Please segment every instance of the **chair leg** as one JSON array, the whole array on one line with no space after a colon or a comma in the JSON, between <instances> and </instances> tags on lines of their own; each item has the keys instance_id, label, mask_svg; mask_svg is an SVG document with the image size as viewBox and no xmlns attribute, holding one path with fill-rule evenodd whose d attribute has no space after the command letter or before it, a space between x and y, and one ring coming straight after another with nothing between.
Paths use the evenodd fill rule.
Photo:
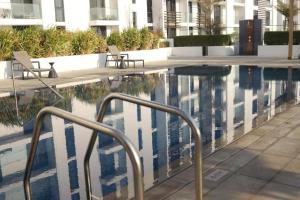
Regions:
<instances>
[{"instance_id":1,"label":"chair leg","mask_svg":"<svg viewBox=\"0 0 300 200\"><path fill-rule=\"evenodd\" d=\"M105 68L107 65L107 60L108 56L106 55Z\"/></svg>"}]
</instances>

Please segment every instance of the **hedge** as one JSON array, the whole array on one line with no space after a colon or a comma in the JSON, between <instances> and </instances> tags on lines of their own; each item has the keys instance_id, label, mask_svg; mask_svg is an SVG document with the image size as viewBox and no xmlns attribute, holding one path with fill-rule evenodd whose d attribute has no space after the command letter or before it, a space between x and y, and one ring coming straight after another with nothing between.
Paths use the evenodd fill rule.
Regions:
<instances>
[{"instance_id":1,"label":"hedge","mask_svg":"<svg viewBox=\"0 0 300 200\"><path fill-rule=\"evenodd\" d=\"M174 45L175 47L194 46L224 46L231 45L231 36L229 35L197 35L193 36L178 36L174 37Z\"/></svg>"},{"instance_id":2,"label":"hedge","mask_svg":"<svg viewBox=\"0 0 300 200\"><path fill-rule=\"evenodd\" d=\"M286 31L266 31L264 35L264 43L267 45L287 45L288 43L288 32ZM294 31L293 38L293 44L300 44L300 31Z\"/></svg>"},{"instance_id":3,"label":"hedge","mask_svg":"<svg viewBox=\"0 0 300 200\"><path fill-rule=\"evenodd\" d=\"M45 30L39 27L32 26L20 31L10 28L4 28L0 29L0 61L5 60L11 60L13 51L23 50L27 51L30 56L34 58L44 57L59 56L77 55L95 53L105 53L108 45L117 45L120 50L134 50L139 48L141 49L158 48L158 45L160 37L157 33L152 33L146 30L146 28L139 30L133 28L125 30L121 33L117 32L112 33L106 40L91 29L86 31L72 32L53 28ZM142 39L144 43L140 43Z\"/></svg>"}]
</instances>

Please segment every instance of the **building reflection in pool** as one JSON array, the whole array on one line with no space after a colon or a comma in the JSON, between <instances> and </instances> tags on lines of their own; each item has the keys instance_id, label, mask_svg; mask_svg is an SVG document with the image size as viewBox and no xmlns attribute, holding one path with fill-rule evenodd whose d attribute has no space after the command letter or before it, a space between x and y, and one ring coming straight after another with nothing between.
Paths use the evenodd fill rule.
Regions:
<instances>
[{"instance_id":1,"label":"building reflection in pool","mask_svg":"<svg viewBox=\"0 0 300 200\"><path fill-rule=\"evenodd\" d=\"M60 89L66 98L62 101L57 103L55 98L46 91L42 90L34 93L31 103L19 105L19 120L23 122L21 127L15 120L16 110L12 108L14 104L14 98L0 98L1 111L0 124L0 199L23 199L22 177L30 145L33 123L33 118L41 107L52 104L88 119L95 120L101 98L110 92L124 92L145 99L179 107L194 118L202 133L204 155L208 154L248 132L284 109L287 96L287 80L283 78L278 78L275 72L263 68L247 66L237 67L233 66L219 73L215 70L213 74L202 74L201 70L194 75L188 70L183 69L143 76L119 77L92 84L74 86L69 88ZM186 124L178 117L132 104L119 101L113 101L106 113L105 122L124 132L136 146L139 151L143 165L145 181L145 189L149 188L170 176L185 167L190 165L193 149L193 140ZM48 116L43 125L43 133L40 141L31 179L34 199L86 199L83 167L83 157L92 131L59 118ZM121 146L111 138L104 135L100 135L91 158L91 170L94 196L124 199L134 197L132 172L129 160ZM292 87L292 94L297 103L299 96L299 80L293 78ZM17 98L21 99L23 94Z\"/></svg>"}]
</instances>

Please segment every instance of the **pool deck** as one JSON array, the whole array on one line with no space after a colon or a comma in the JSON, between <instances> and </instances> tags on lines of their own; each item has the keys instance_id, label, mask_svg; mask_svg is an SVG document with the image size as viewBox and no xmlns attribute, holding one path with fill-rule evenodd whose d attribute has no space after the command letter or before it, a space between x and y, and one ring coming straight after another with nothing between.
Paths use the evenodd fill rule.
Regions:
<instances>
[{"instance_id":1,"label":"pool deck","mask_svg":"<svg viewBox=\"0 0 300 200\"><path fill-rule=\"evenodd\" d=\"M184 57L171 57L167 60L155 62L145 62L145 68L138 67L136 68L119 69L113 68L102 68L85 70L81 70L63 73L59 73L59 78L42 78L48 85L58 87L65 87L69 85L73 85L91 82L95 82L107 77L112 76L145 73L150 73L154 71L161 70L183 66L194 65L201 65L205 64L210 65L250 65L248 66L256 65L266 67L271 67L286 68L287 66L291 66L295 68L300 68L300 60L298 59L289 60L280 58L261 58L254 56L238 56L216 57L207 56L207 57L192 58ZM45 86L36 79L31 79L23 80L17 79L15 84L18 91L22 90L40 88ZM13 93L13 83L11 79L6 80L0 80L0 96L7 96Z\"/></svg>"},{"instance_id":2,"label":"pool deck","mask_svg":"<svg viewBox=\"0 0 300 200\"><path fill-rule=\"evenodd\" d=\"M300 106L291 106L287 111L280 114L262 126L250 132L234 142L204 159L204 167L203 171L204 183L204 199L221 200L232 200L236 199L240 200L249 199L269 200L278 199L291 200L300 198ZM188 200L195 199L194 191L194 168L191 167L156 187L146 192L146 199Z\"/></svg>"}]
</instances>

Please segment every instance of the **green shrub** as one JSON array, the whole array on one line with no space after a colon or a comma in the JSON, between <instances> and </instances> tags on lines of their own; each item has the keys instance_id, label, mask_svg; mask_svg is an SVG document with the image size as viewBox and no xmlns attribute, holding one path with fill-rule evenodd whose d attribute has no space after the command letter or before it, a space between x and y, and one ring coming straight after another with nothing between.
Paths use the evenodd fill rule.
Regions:
<instances>
[{"instance_id":1,"label":"green shrub","mask_svg":"<svg viewBox=\"0 0 300 200\"><path fill-rule=\"evenodd\" d=\"M161 37L158 33L154 32L151 34L153 34L152 49L154 49L159 48L159 42Z\"/></svg>"},{"instance_id":2,"label":"green shrub","mask_svg":"<svg viewBox=\"0 0 300 200\"><path fill-rule=\"evenodd\" d=\"M20 31L18 31L19 43L19 50L23 50L27 51L30 56L35 58L40 57L41 57L42 51L41 46L43 30L39 27L35 26L31 26L33 27L30 27Z\"/></svg>"},{"instance_id":3,"label":"green shrub","mask_svg":"<svg viewBox=\"0 0 300 200\"><path fill-rule=\"evenodd\" d=\"M88 30L86 31L80 31L73 33L73 38L72 42L73 54L77 55L84 54L89 54L97 52L98 47L100 38L94 30Z\"/></svg>"},{"instance_id":4,"label":"green shrub","mask_svg":"<svg viewBox=\"0 0 300 200\"><path fill-rule=\"evenodd\" d=\"M140 32L135 28L129 28L125 30L121 33L121 36L123 40L123 44L124 50L135 50L139 48L140 46L141 41Z\"/></svg>"},{"instance_id":5,"label":"green shrub","mask_svg":"<svg viewBox=\"0 0 300 200\"><path fill-rule=\"evenodd\" d=\"M107 41L107 45L115 45L120 49L118 50L123 50L123 40L120 33L118 32L112 32L109 36L106 41Z\"/></svg>"},{"instance_id":6,"label":"green shrub","mask_svg":"<svg viewBox=\"0 0 300 200\"><path fill-rule=\"evenodd\" d=\"M71 55L72 53L72 33L62 30L53 28L44 31L42 45L43 53L43 57L58 56L64 56Z\"/></svg>"},{"instance_id":7,"label":"green shrub","mask_svg":"<svg viewBox=\"0 0 300 200\"><path fill-rule=\"evenodd\" d=\"M98 40L98 44L97 51L95 52L99 53L103 53L107 52L107 43L105 39L103 37L99 36Z\"/></svg>"},{"instance_id":8,"label":"green shrub","mask_svg":"<svg viewBox=\"0 0 300 200\"><path fill-rule=\"evenodd\" d=\"M174 37L174 45L175 47L192 46L222 46L231 45L231 39L230 35L197 35L193 36L178 36Z\"/></svg>"},{"instance_id":9,"label":"green shrub","mask_svg":"<svg viewBox=\"0 0 300 200\"><path fill-rule=\"evenodd\" d=\"M264 43L268 45L287 45L288 43L288 32L286 31L266 31L264 35ZM300 31L294 31L293 38L293 44L300 44Z\"/></svg>"},{"instance_id":10,"label":"green shrub","mask_svg":"<svg viewBox=\"0 0 300 200\"><path fill-rule=\"evenodd\" d=\"M16 50L18 47L18 37L16 31L12 29L8 28L3 28L5 29L0 29L0 60L10 60L12 57L12 51Z\"/></svg>"},{"instance_id":11,"label":"green shrub","mask_svg":"<svg viewBox=\"0 0 300 200\"><path fill-rule=\"evenodd\" d=\"M159 44L159 48L163 48L171 46L170 45L169 41L160 41Z\"/></svg>"},{"instance_id":12,"label":"green shrub","mask_svg":"<svg viewBox=\"0 0 300 200\"><path fill-rule=\"evenodd\" d=\"M140 45L140 49L148 49L152 48L153 38L153 34L149 31L147 27L146 27L140 30L140 39L141 37L140 42L141 42Z\"/></svg>"}]
</instances>

